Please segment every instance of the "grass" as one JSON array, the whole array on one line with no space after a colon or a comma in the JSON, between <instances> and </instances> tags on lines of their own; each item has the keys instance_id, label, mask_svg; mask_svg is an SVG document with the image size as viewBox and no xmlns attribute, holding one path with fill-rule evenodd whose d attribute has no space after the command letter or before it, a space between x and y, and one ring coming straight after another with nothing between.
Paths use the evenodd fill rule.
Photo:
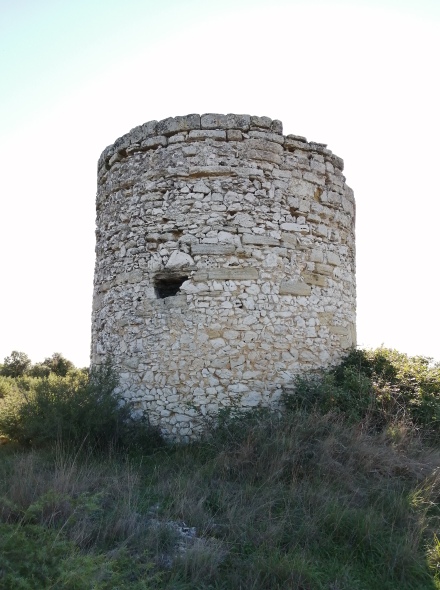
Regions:
<instances>
[{"instance_id":1,"label":"grass","mask_svg":"<svg viewBox=\"0 0 440 590\"><path fill-rule=\"evenodd\" d=\"M421 394L432 404L438 396L429 366L410 365L400 378L380 356L374 359L370 375L361 374L359 389L354 388L352 405L348 404L350 388L337 371L325 376L324 391L333 395L333 401L320 404L319 383L299 383L297 394L301 404L287 397L284 412L257 409L249 413L224 412L201 440L184 446L151 444L135 446L135 450L111 444L95 446L86 443L52 442L46 446L12 443L0 446L0 585L1 589L144 590L440 590L440 456L435 419L437 408L429 415ZM387 371L393 380L379 384L378 366ZM414 381L414 369L420 370L423 391ZM414 414L404 399L420 401ZM348 383L356 381L349 360ZM392 407L396 400L402 410L393 417ZM392 386L392 393L385 404L381 397Z\"/></svg>"},{"instance_id":2,"label":"grass","mask_svg":"<svg viewBox=\"0 0 440 590\"><path fill-rule=\"evenodd\" d=\"M231 435L235 428L234 419L204 440L184 447L166 447L150 455L127 458L122 455L97 456L87 451L74 455L60 446L51 451L25 451L3 446L0 455L1 587L7 589L72 588L255 589L349 590L440 589L439 510L440 477L438 470L440 451L425 446L414 432L398 425L379 433L368 432L362 424L347 425L338 416L313 413L282 414L262 412L240 419L240 435ZM184 535L185 525L195 528L195 535Z\"/></svg>"}]
</instances>

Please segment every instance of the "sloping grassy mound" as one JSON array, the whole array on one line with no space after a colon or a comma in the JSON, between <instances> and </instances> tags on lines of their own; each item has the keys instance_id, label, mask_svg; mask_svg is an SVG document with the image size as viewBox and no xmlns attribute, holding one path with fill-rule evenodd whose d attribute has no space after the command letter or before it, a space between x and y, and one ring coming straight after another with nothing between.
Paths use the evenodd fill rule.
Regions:
<instances>
[{"instance_id":1,"label":"sloping grassy mound","mask_svg":"<svg viewBox=\"0 0 440 590\"><path fill-rule=\"evenodd\" d=\"M437 413L438 395L438 370L425 359L414 359L384 349L351 354L341 366L325 374L301 379L285 394L283 411L224 412L202 440L187 446L138 447L127 460L127 447L83 448L75 454L59 443L34 450L8 445L0 446L0 586L6 590L59 588L77 590L93 589L242 590L440 590L440 481Z\"/></svg>"}]
</instances>

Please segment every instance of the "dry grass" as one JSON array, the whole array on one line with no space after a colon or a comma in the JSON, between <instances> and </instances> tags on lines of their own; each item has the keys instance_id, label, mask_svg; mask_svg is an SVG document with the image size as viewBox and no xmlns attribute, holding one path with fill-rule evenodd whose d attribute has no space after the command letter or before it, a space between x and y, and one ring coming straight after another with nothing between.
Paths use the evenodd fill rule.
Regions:
<instances>
[{"instance_id":1,"label":"dry grass","mask_svg":"<svg viewBox=\"0 0 440 590\"><path fill-rule=\"evenodd\" d=\"M39 527L54 534L46 541L55 549L60 541L71 543L63 571L51 575L60 588L111 588L187 590L200 589L251 590L366 590L433 590L439 587L440 547L436 539L439 533L440 450L426 447L417 432L405 425L395 423L380 433L372 433L367 424L348 425L335 415L255 413L222 422L222 427L197 444L165 449L134 463L115 455L104 458L82 453L72 454L58 447L53 454L3 453L0 484L0 520L10 527ZM83 585L69 586L72 572L85 571ZM195 528L195 534L185 534L185 524ZM34 585L35 589L49 587L47 581Z\"/></svg>"},{"instance_id":2,"label":"dry grass","mask_svg":"<svg viewBox=\"0 0 440 590\"><path fill-rule=\"evenodd\" d=\"M267 413L266 417L240 425L237 430L233 425L201 445L178 450L177 456L158 471L155 482L151 482L156 494L167 499L162 510L167 517L179 518L195 526L203 537L220 539L227 554L223 576L225 588L382 588L435 588L426 566L425 545L432 546L439 523L438 498L440 451L424 448L416 433L402 425L396 425L379 434L370 434L366 425L346 426L339 417L313 414L282 416Z\"/></svg>"}]
</instances>

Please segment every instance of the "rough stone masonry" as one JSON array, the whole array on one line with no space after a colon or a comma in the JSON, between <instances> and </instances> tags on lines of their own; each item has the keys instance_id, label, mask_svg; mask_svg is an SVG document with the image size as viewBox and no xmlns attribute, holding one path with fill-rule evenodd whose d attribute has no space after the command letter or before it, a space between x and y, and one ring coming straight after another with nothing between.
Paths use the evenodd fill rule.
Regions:
<instances>
[{"instance_id":1,"label":"rough stone masonry","mask_svg":"<svg viewBox=\"0 0 440 590\"><path fill-rule=\"evenodd\" d=\"M295 374L337 363L355 342L355 204L352 190L344 183L343 161L324 146L294 135L283 136L281 121L249 115L193 114L145 123L135 128L104 150L98 164L96 256L92 328L91 365L98 365L110 354L120 377L119 390L136 413L145 413L170 438L185 440L199 433L204 416L210 416L229 405L246 408L277 403L283 387L290 384Z\"/></svg>"}]
</instances>

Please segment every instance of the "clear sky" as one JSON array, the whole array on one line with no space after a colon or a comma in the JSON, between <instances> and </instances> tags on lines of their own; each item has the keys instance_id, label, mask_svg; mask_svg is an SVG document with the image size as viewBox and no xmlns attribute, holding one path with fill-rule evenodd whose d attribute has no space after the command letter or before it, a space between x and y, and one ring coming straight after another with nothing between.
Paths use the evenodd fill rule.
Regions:
<instances>
[{"instance_id":1,"label":"clear sky","mask_svg":"<svg viewBox=\"0 0 440 590\"><path fill-rule=\"evenodd\" d=\"M58 351L80 366L88 365L94 258L94 201L96 189L96 161L104 148L130 129L149 120L191 113L246 113L282 119L285 133L294 133L322 143L344 159L347 182L354 190L357 204L358 340L364 347L389 346L411 354L422 354L440 360L439 267L440 199L439 179L440 99L440 2L436 0L319 1L275 0L62 0L0 0L0 361L14 349L26 352L35 363Z\"/></svg>"}]
</instances>

